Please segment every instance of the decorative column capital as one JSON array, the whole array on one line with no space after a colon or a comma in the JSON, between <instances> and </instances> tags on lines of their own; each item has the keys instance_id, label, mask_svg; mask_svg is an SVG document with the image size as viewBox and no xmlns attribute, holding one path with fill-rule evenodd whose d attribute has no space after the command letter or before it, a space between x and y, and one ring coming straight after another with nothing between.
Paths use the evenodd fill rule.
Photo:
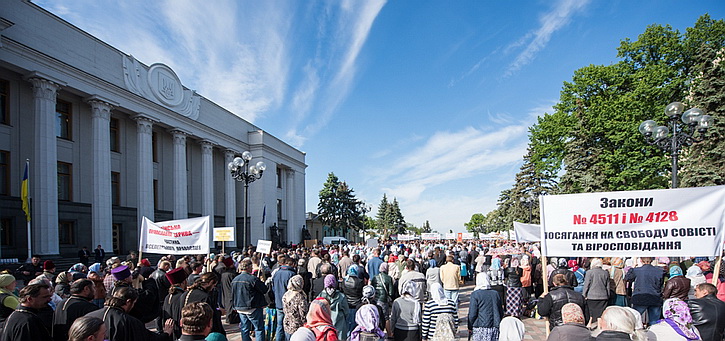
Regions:
<instances>
[{"instance_id":1,"label":"decorative column capital","mask_svg":"<svg viewBox=\"0 0 725 341\"><path fill-rule=\"evenodd\" d=\"M151 134L152 132L153 124L157 122L157 120L143 114L138 114L131 116L131 118L136 121L139 132L142 133Z\"/></svg>"},{"instance_id":2,"label":"decorative column capital","mask_svg":"<svg viewBox=\"0 0 725 341\"><path fill-rule=\"evenodd\" d=\"M227 162L231 162L238 153L235 150L231 149L225 149L225 159Z\"/></svg>"},{"instance_id":3,"label":"decorative column capital","mask_svg":"<svg viewBox=\"0 0 725 341\"><path fill-rule=\"evenodd\" d=\"M291 169L292 168L287 168L286 171L287 176L291 176L290 177L295 175L295 170Z\"/></svg>"},{"instance_id":4,"label":"decorative column capital","mask_svg":"<svg viewBox=\"0 0 725 341\"><path fill-rule=\"evenodd\" d=\"M201 145L202 153L203 154L211 154L215 145L217 145L212 141L207 139L203 139L197 142Z\"/></svg>"},{"instance_id":5,"label":"decorative column capital","mask_svg":"<svg viewBox=\"0 0 725 341\"><path fill-rule=\"evenodd\" d=\"M91 106L92 114L92 118L101 118L105 120L109 120L111 110L118 105L106 99L96 95L94 95L84 99Z\"/></svg>"},{"instance_id":6,"label":"decorative column capital","mask_svg":"<svg viewBox=\"0 0 725 341\"><path fill-rule=\"evenodd\" d=\"M173 138L173 141L174 145L182 145L186 143L186 138L189 134L189 133L178 128L174 128L167 131L172 134Z\"/></svg>"}]
</instances>

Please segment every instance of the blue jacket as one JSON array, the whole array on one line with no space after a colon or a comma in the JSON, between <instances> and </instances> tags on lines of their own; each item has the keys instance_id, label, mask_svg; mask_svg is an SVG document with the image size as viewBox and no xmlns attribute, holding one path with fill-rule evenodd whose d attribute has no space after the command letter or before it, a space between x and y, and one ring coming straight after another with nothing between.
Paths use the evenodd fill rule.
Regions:
<instances>
[{"instance_id":1,"label":"blue jacket","mask_svg":"<svg viewBox=\"0 0 725 341\"><path fill-rule=\"evenodd\" d=\"M634 287L632 295L632 304L645 306L662 305L661 296L664 278L666 274L664 270L649 264L646 264L640 267L630 269L625 276L625 281L634 281Z\"/></svg>"},{"instance_id":2,"label":"blue jacket","mask_svg":"<svg viewBox=\"0 0 725 341\"><path fill-rule=\"evenodd\" d=\"M381 257L373 257L368 261L367 266L367 271L370 279L374 278L379 272L379 268L382 263L383 263L382 259L379 258Z\"/></svg>"},{"instance_id":3,"label":"blue jacket","mask_svg":"<svg viewBox=\"0 0 725 341\"><path fill-rule=\"evenodd\" d=\"M498 327L503 316L503 312L501 299L498 293L494 290L474 290L470 296L470 302L468 316L468 329L470 330L481 327L488 328Z\"/></svg>"},{"instance_id":4,"label":"blue jacket","mask_svg":"<svg viewBox=\"0 0 725 341\"><path fill-rule=\"evenodd\" d=\"M242 272L232 280L232 297L233 309L238 310L256 308L260 308L267 305L264 295L267 291L267 286L256 277L246 272Z\"/></svg>"},{"instance_id":5,"label":"blue jacket","mask_svg":"<svg viewBox=\"0 0 725 341\"><path fill-rule=\"evenodd\" d=\"M284 294L287 290L287 285L290 278L296 275L296 269L283 265L278 268L272 278L272 289L274 293L275 299L275 305L278 310L282 310L283 305L282 298Z\"/></svg>"}]
</instances>

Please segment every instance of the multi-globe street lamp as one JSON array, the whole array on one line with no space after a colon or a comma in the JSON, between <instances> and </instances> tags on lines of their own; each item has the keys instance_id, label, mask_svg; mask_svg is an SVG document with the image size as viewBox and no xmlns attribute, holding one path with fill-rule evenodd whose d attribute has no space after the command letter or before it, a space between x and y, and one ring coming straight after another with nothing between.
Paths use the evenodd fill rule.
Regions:
<instances>
[{"instance_id":1,"label":"multi-globe street lamp","mask_svg":"<svg viewBox=\"0 0 725 341\"><path fill-rule=\"evenodd\" d=\"M529 216L528 223L531 224L532 220L532 210L535 203L536 198L532 195L531 194L520 197L520 202L529 209Z\"/></svg>"},{"instance_id":2,"label":"multi-globe street lamp","mask_svg":"<svg viewBox=\"0 0 725 341\"><path fill-rule=\"evenodd\" d=\"M244 183L244 226L242 238L242 248L246 247L249 243L250 231L248 221L248 211L249 199L248 190L249 184L261 178L266 167L264 162L260 161L255 164L249 165L253 155L248 151L244 151L241 157L234 158L233 161L228 164L228 168L234 180Z\"/></svg>"},{"instance_id":3,"label":"multi-globe street lamp","mask_svg":"<svg viewBox=\"0 0 725 341\"><path fill-rule=\"evenodd\" d=\"M666 106L665 113L668 117L668 122L669 128L666 126L659 126L654 120L646 120L640 124L639 130L645 137L646 142L651 145L655 145L662 150L671 154L672 162L672 188L677 188L678 156L682 148L704 140L705 134L707 130L713 123L713 118L709 115L705 115L704 111L698 108L694 108L684 111L685 106L679 102L673 102Z\"/></svg>"}]
</instances>

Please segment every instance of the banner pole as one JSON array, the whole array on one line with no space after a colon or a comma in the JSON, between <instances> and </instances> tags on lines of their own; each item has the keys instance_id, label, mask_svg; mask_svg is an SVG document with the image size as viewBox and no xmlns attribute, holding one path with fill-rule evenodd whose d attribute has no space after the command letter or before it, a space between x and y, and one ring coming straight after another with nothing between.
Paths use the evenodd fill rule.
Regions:
<instances>
[{"instance_id":1,"label":"banner pole","mask_svg":"<svg viewBox=\"0 0 725 341\"><path fill-rule=\"evenodd\" d=\"M547 270L548 264L547 257L544 255L542 255L542 276L543 288L543 292L542 296L548 294L548 274ZM549 330L550 322L548 318L549 317L545 317L545 325L546 335L548 339L548 337L550 332Z\"/></svg>"},{"instance_id":2,"label":"banner pole","mask_svg":"<svg viewBox=\"0 0 725 341\"><path fill-rule=\"evenodd\" d=\"M225 241L222 241L222 252L224 255L225 251Z\"/></svg>"},{"instance_id":3,"label":"banner pole","mask_svg":"<svg viewBox=\"0 0 725 341\"><path fill-rule=\"evenodd\" d=\"M716 259L716 263L714 267L713 273L712 284L716 286L717 286L718 282L719 274L721 266L722 260L722 255Z\"/></svg>"}]
</instances>

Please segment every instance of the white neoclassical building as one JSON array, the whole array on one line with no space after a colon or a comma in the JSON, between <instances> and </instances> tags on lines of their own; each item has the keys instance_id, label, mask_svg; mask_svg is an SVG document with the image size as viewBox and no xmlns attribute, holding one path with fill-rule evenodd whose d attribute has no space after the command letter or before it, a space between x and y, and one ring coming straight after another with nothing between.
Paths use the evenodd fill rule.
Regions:
<instances>
[{"instance_id":1,"label":"white neoclassical building","mask_svg":"<svg viewBox=\"0 0 725 341\"><path fill-rule=\"evenodd\" d=\"M299 243L305 220L305 154L184 86L171 68L163 64L144 65L125 52L120 51L27 0L6 0L0 7L0 238L2 257L25 258L27 245L26 220L21 207L21 180L27 159L30 165L32 252L43 255L74 255L82 245L92 249L100 243L108 251L123 253L138 249L138 230L142 217L160 221L210 215L213 227L237 226L237 241L241 240L244 221L243 185L232 178L226 164L246 150L253 154L253 162L264 161L268 167L263 177L249 185L249 206L250 242L271 238L272 226L277 227L283 241Z\"/></svg>"}]
</instances>

